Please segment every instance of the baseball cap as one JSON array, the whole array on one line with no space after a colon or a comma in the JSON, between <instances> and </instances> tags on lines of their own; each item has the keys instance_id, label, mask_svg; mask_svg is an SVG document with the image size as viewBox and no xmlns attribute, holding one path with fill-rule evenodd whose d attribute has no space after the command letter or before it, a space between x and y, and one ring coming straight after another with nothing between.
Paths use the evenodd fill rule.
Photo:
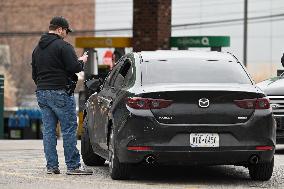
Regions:
<instances>
[{"instance_id":1,"label":"baseball cap","mask_svg":"<svg viewBox=\"0 0 284 189\"><path fill-rule=\"evenodd\" d=\"M50 22L50 25L58 26L64 28L68 29L67 30L67 32L71 32L73 31L70 27L69 29L69 24L67 20L68 19L63 18L65 17L60 16L56 16L52 18Z\"/></svg>"}]
</instances>

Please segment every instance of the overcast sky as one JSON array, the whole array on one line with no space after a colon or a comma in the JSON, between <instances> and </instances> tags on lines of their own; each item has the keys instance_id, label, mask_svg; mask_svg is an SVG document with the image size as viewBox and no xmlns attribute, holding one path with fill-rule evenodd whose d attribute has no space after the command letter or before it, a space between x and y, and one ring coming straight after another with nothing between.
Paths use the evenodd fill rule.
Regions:
<instances>
[{"instance_id":1,"label":"overcast sky","mask_svg":"<svg viewBox=\"0 0 284 189\"><path fill-rule=\"evenodd\" d=\"M262 77L271 76L276 75L276 69L282 68L280 61L281 56L284 51L284 0L248 0L248 18L263 16L273 16L270 18L253 21L249 21L248 30L248 60L249 70L253 76L258 77L257 73L263 72ZM243 18L244 0L172 0L172 25L198 23L210 21L216 21ZM132 0L96 0L96 19L95 24L96 30L101 29L132 28L133 4ZM234 22L225 24L205 25L182 27L173 27L172 32L172 36L184 36L207 35L226 35L231 37L231 47L223 49L234 53L242 62L243 58L243 27L242 22ZM98 36L132 36L132 31L125 31L121 32L105 32L95 34ZM283 14L282 17L278 14Z\"/></svg>"}]
</instances>

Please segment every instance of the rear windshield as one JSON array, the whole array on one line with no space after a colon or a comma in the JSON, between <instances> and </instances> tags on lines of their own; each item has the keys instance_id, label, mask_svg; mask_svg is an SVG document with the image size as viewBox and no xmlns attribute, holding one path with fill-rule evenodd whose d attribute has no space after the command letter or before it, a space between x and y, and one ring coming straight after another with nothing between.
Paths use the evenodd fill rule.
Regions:
<instances>
[{"instance_id":1,"label":"rear windshield","mask_svg":"<svg viewBox=\"0 0 284 189\"><path fill-rule=\"evenodd\" d=\"M221 60L202 60L198 59L194 60L190 59L171 59L169 60L153 60L145 61L143 65L142 76L142 83L145 84L168 83L231 83L248 84L252 84L248 76L240 64L235 61Z\"/></svg>"}]
</instances>

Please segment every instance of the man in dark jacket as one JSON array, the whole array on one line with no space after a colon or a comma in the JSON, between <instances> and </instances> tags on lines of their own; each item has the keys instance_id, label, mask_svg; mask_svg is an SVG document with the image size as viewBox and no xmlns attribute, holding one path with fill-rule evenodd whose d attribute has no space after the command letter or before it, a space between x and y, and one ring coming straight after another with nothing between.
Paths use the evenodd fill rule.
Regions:
<instances>
[{"instance_id":1,"label":"man in dark jacket","mask_svg":"<svg viewBox=\"0 0 284 189\"><path fill-rule=\"evenodd\" d=\"M77 57L73 47L68 43L63 40L71 30L68 21L62 17L55 17L50 21L49 32L42 35L38 44L35 48L32 55L32 77L37 87L36 93L38 104L41 107L43 126L42 130L43 134L43 141L45 156L47 163L47 174L60 174L57 151L56 150L57 141L56 134L56 126L59 120L61 127L61 131L63 138L63 142L65 161L67 168L67 174L92 174L92 171L82 167L80 163L80 155L78 150L76 147L77 143L76 134L77 124L76 107L74 97L72 93L69 89L70 79L79 72L83 71L84 65L88 57L85 53L81 58Z\"/></svg>"}]
</instances>

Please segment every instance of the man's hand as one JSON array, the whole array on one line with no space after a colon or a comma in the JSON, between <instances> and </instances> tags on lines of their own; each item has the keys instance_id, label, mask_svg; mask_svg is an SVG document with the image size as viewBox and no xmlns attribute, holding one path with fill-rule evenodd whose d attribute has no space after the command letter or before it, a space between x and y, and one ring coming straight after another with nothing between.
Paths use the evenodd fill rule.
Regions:
<instances>
[{"instance_id":1,"label":"man's hand","mask_svg":"<svg viewBox=\"0 0 284 189\"><path fill-rule=\"evenodd\" d=\"M88 55L85 53L80 57L79 56L78 60L82 60L85 64L87 61Z\"/></svg>"}]
</instances>

